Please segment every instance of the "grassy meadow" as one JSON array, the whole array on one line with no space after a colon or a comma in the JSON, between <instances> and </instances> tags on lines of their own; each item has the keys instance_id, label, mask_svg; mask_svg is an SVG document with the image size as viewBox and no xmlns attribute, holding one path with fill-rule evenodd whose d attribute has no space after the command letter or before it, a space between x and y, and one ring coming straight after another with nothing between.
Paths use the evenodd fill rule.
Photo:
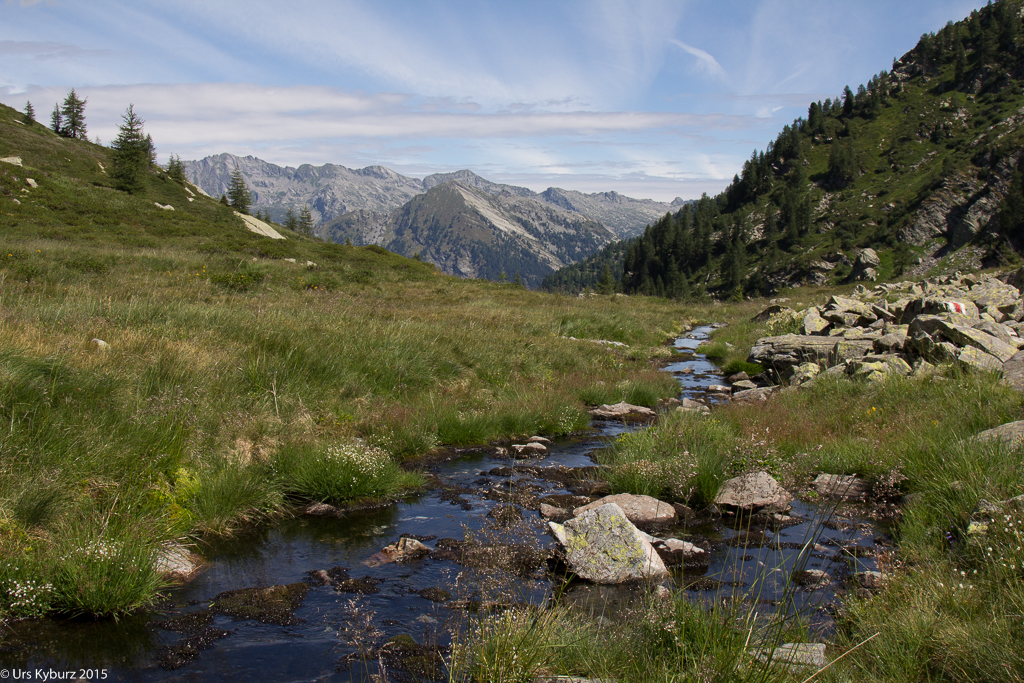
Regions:
<instances>
[{"instance_id":1,"label":"grassy meadow","mask_svg":"<svg viewBox=\"0 0 1024 683\"><path fill-rule=\"evenodd\" d=\"M416 489L422 479L399 464L441 446L473 444L538 434L563 435L588 427L587 403L629 400L650 405L678 389L649 359L669 353L663 342L690 322L684 309L669 302L619 297L577 299L532 293L514 285L451 279L425 263L393 255L380 248L324 244L276 227L287 239L276 240L250 233L230 209L152 169L145 194L134 196L111 189L108 150L85 141L60 138L43 127L17 124L20 114L4 107L0 112L0 157L20 157L21 165L0 162L0 551L6 560L0 568L9 618L49 612L117 615L151 601L162 583L152 564L164 541L229 533L312 500L341 504L398 497ZM621 341L630 347L611 349L593 339Z\"/></svg>"},{"instance_id":2,"label":"grassy meadow","mask_svg":"<svg viewBox=\"0 0 1024 683\"><path fill-rule=\"evenodd\" d=\"M375 248L326 244L277 228L288 239L274 240L248 232L228 208L152 170L146 194L134 196L112 190L107 149L17 123L18 113L0 106L0 157L20 156L22 165L0 162L0 612L5 620L55 613L116 616L151 602L165 584L153 564L164 542L227 534L316 500L339 504L401 497L420 486L420 476L399 466L444 445L478 444L536 434L558 436L587 428L586 406L623 400L650 406L679 388L653 361L670 354L664 341L694 322L727 322L704 349L730 369L741 369L752 340L777 331L749 321L765 302L689 305L642 297L568 297L531 292L514 285L451 279L426 264ZM726 477L764 467L801 496L817 472L861 474L873 484L880 516L896 517L895 548L880 561L887 573L886 589L868 599L849 594L827 655L841 660L812 678L821 681L1018 681L1024 678L1024 514L1009 510L983 534L966 533L978 500L1001 501L1023 493L1020 450L970 442L976 432L1021 417L1024 399L991 376L946 369L933 376L868 383L822 380L759 406L719 406L709 418L671 413L646 430L621 437L603 457L610 486L702 508ZM753 664L748 649L806 638L799 622L756 619L747 604L698 605L678 594L638 609L634 618L608 625L555 609L484 615L454 651L457 669L480 681L530 681L537 674L569 674L629 681L810 681L812 672ZM827 290L804 289L793 295L808 305L828 296ZM598 338L625 343L628 349L595 344Z\"/></svg>"}]
</instances>

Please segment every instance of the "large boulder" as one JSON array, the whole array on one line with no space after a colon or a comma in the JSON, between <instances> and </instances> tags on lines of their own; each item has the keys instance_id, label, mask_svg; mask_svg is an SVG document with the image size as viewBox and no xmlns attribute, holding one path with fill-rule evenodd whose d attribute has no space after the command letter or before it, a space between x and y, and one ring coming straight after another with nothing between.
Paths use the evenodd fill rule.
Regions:
<instances>
[{"instance_id":1,"label":"large boulder","mask_svg":"<svg viewBox=\"0 0 1024 683\"><path fill-rule=\"evenodd\" d=\"M562 524L549 521L549 527L558 542L563 546L569 570L581 578L603 584L614 584L637 580L660 580L669 574L663 561L642 532L629 521L624 511L614 503L606 503Z\"/></svg>"},{"instance_id":2,"label":"large boulder","mask_svg":"<svg viewBox=\"0 0 1024 683\"><path fill-rule=\"evenodd\" d=\"M1020 446L1024 441L1024 421L1018 421L1007 423L994 428L983 431L973 437L974 441L980 443L987 443L994 442L999 443L1012 450Z\"/></svg>"},{"instance_id":3,"label":"large boulder","mask_svg":"<svg viewBox=\"0 0 1024 683\"><path fill-rule=\"evenodd\" d=\"M772 512L783 512L789 509L793 497L766 471L757 471L730 479L723 483L714 501L716 505L745 512L767 511Z\"/></svg>"},{"instance_id":4,"label":"large boulder","mask_svg":"<svg viewBox=\"0 0 1024 683\"><path fill-rule=\"evenodd\" d=\"M1010 386L1020 391L1024 391L1024 351L1020 351L1003 363L1003 380Z\"/></svg>"},{"instance_id":5,"label":"large boulder","mask_svg":"<svg viewBox=\"0 0 1024 683\"><path fill-rule=\"evenodd\" d=\"M670 504L649 496L623 493L604 497L598 500L572 510L574 518L609 503L617 504L623 511L629 521L640 527L651 527L667 525L675 521L677 516L674 507Z\"/></svg>"},{"instance_id":6,"label":"large boulder","mask_svg":"<svg viewBox=\"0 0 1024 683\"><path fill-rule=\"evenodd\" d=\"M773 368L782 373L787 373L790 368L805 362L824 362L829 358L837 343L831 337L789 334L758 339L748 355L748 362L756 363L768 368Z\"/></svg>"}]
</instances>

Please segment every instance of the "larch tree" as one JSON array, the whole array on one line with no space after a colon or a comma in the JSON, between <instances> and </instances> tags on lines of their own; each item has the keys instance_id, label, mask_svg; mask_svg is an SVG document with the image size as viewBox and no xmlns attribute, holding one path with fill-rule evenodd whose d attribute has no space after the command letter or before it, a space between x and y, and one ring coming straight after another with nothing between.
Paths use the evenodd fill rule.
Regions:
<instances>
[{"instance_id":1,"label":"larch tree","mask_svg":"<svg viewBox=\"0 0 1024 683\"><path fill-rule=\"evenodd\" d=\"M251 196L250 191L240 170L236 167L232 173L227 195L231 206L240 213L249 214L251 206Z\"/></svg>"},{"instance_id":2,"label":"larch tree","mask_svg":"<svg viewBox=\"0 0 1024 683\"><path fill-rule=\"evenodd\" d=\"M22 120L25 124L30 125L35 124L35 111L33 106L31 102L27 100Z\"/></svg>"},{"instance_id":3,"label":"larch tree","mask_svg":"<svg viewBox=\"0 0 1024 683\"><path fill-rule=\"evenodd\" d=\"M113 154L113 162L112 175L116 188L136 195L145 189L147 172L150 162L149 146L152 142L143 133L144 122L135 112L131 103L122 117L123 121L119 128L119 133L112 144Z\"/></svg>"},{"instance_id":4,"label":"larch tree","mask_svg":"<svg viewBox=\"0 0 1024 683\"><path fill-rule=\"evenodd\" d=\"M54 108L51 114L51 127L53 131L59 135L63 135L63 117L59 105L55 104Z\"/></svg>"},{"instance_id":5,"label":"larch tree","mask_svg":"<svg viewBox=\"0 0 1024 683\"><path fill-rule=\"evenodd\" d=\"M299 232L307 236L312 236L314 227L313 220L308 204L300 210L298 221L298 232Z\"/></svg>"},{"instance_id":6,"label":"larch tree","mask_svg":"<svg viewBox=\"0 0 1024 683\"><path fill-rule=\"evenodd\" d=\"M60 111L63 119L63 123L60 133L66 137L77 138L87 140L87 130L85 121L84 110L87 100L78 97L74 89L72 89L64 100L63 105Z\"/></svg>"}]
</instances>

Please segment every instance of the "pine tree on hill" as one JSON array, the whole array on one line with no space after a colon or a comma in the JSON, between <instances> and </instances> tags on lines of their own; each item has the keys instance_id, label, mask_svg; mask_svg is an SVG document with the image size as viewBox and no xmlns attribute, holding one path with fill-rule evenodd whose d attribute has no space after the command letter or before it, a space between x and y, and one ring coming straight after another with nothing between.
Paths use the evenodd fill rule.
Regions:
<instances>
[{"instance_id":1,"label":"pine tree on hill","mask_svg":"<svg viewBox=\"0 0 1024 683\"><path fill-rule=\"evenodd\" d=\"M150 149L151 139L143 135L143 121L134 111L133 104L130 104L122 116L123 120L117 136L112 144L113 154L113 168L111 174L117 189L134 194L142 192L146 185L146 175L150 162Z\"/></svg>"},{"instance_id":2,"label":"pine tree on hill","mask_svg":"<svg viewBox=\"0 0 1024 683\"><path fill-rule=\"evenodd\" d=\"M251 205L251 196L250 191L240 170L236 167L232 173L230 183L227 194L231 206L240 213L249 214Z\"/></svg>"},{"instance_id":3,"label":"pine tree on hill","mask_svg":"<svg viewBox=\"0 0 1024 683\"><path fill-rule=\"evenodd\" d=\"M300 211L298 222L298 232L307 236L312 236L314 227L312 215L308 206L304 206Z\"/></svg>"},{"instance_id":4,"label":"pine tree on hill","mask_svg":"<svg viewBox=\"0 0 1024 683\"><path fill-rule=\"evenodd\" d=\"M63 135L63 117L59 105L55 103L51 116L51 129L59 135Z\"/></svg>"},{"instance_id":5,"label":"pine tree on hill","mask_svg":"<svg viewBox=\"0 0 1024 683\"><path fill-rule=\"evenodd\" d=\"M186 181L185 171L183 163L178 155L172 155L168 161L167 172L169 177L173 180L183 185Z\"/></svg>"},{"instance_id":6,"label":"pine tree on hill","mask_svg":"<svg viewBox=\"0 0 1024 683\"><path fill-rule=\"evenodd\" d=\"M31 102L27 100L22 120L26 125L31 125L35 123L35 111L33 106Z\"/></svg>"},{"instance_id":7,"label":"pine tree on hill","mask_svg":"<svg viewBox=\"0 0 1024 683\"><path fill-rule=\"evenodd\" d=\"M61 127L60 134L66 137L87 140L87 129L85 121L84 110L87 100L79 98L73 88L67 96L60 111L63 121Z\"/></svg>"}]
</instances>

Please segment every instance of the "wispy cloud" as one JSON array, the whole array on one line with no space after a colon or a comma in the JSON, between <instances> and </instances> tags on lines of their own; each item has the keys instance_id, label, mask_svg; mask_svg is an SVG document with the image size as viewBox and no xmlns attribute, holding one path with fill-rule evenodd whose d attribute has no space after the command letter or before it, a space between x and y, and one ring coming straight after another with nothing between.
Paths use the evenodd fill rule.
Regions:
<instances>
[{"instance_id":1,"label":"wispy cloud","mask_svg":"<svg viewBox=\"0 0 1024 683\"><path fill-rule=\"evenodd\" d=\"M0 40L0 55L27 58L41 60L66 60L79 59L87 57L111 57L120 53L116 50L102 49L85 49L75 45L55 42L18 41Z\"/></svg>"},{"instance_id":2,"label":"wispy cloud","mask_svg":"<svg viewBox=\"0 0 1024 683\"><path fill-rule=\"evenodd\" d=\"M689 54L697 58L697 69L712 77L725 83L729 83L730 79L726 71L712 55L704 50L690 45L680 40L674 39L669 41Z\"/></svg>"}]
</instances>

